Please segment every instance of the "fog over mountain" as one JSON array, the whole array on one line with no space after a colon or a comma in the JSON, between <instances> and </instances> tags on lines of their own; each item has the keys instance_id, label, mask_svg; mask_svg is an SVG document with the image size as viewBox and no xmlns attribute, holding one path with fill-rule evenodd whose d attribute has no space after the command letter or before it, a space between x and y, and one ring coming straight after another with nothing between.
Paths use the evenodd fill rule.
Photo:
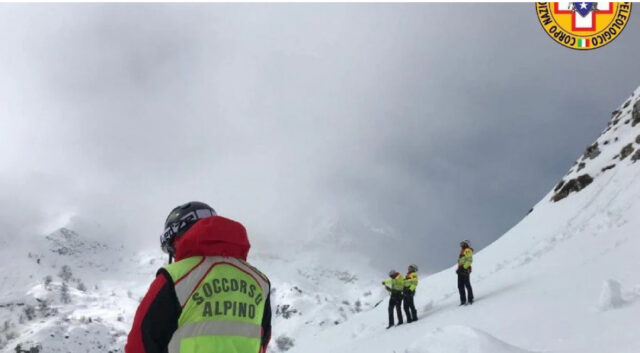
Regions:
<instances>
[{"instance_id":1,"label":"fog over mountain","mask_svg":"<svg viewBox=\"0 0 640 353\"><path fill-rule=\"evenodd\" d=\"M207 201L222 214L247 224L255 249L286 253L309 242L360 249L382 269L417 261L429 272L450 266L459 239L472 239L478 249L486 246L522 218L601 132L613 108L637 86L635 68L640 57L640 25L632 19L620 37L602 49L586 52L572 51L554 43L541 29L531 4L0 4L0 200L3 210L0 220L3 241L48 232L71 222L99 231L84 235L125 242L132 247L156 249L163 219L172 207L189 199Z\"/></svg>"},{"instance_id":2,"label":"fog over mountain","mask_svg":"<svg viewBox=\"0 0 640 353\"><path fill-rule=\"evenodd\" d=\"M434 274L421 274L415 297L418 320L387 328L387 293L379 281L382 276L371 263L370 249L361 247L375 241L359 238L355 224L331 219L314 227L318 232L302 250L273 253L251 252L249 260L269 273L273 331L268 353L321 352L508 353L558 352L567 353L638 352L640 345L632 328L640 314L640 287L635 266L640 239L637 235L640 206L640 87L616 109L601 134L525 217L495 242L475 254L472 275L474 299L462 307L456 288L455 265ZM23 248L5 240L0 247L0 258L7 259L0 276L0 353L122 352L136 309L156 272L168 260L156 250L132 251L99 234L103 231L93 223L75 217L69 223L72 228L60 228ZM222 298L214 295L206 302L217 307ZM385 234L384 230L362 223L376 234ZM107 241L98 241L85 236L84 231ZM203 313L211 313L209 305L202 305Z\"/></svg>"}]
</instances>

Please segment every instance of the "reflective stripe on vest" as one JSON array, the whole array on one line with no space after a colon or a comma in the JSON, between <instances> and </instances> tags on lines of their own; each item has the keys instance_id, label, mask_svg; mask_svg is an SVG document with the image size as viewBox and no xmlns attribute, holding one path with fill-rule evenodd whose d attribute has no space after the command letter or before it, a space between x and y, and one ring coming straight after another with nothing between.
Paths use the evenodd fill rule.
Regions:
<instances>
[{"instance_id":1,"label":"reflective stripe on vest","mask_svg":"<svg viewBox=\"0 0 640 353\"><path fill-rule=\"evenodd\" d=\"M177 262L166 267L173 280L176 294L183 311L178 320L178 329L174 332L168 347L168 353L198 353L202 352L257 353L260 349L262 330L262 318L266 301L270 288L268 280L257 270L245 262L235 258L215 256L217 257L192 257Z\"/></svg>"},{"instance_id":2,"label":"reflective stripe on vest","mask_svg":"<svg viewBox=\"0 0 640 353\"><path fill-rule=\"evenodd\" d=\"M171 352L180 352L180 344L183 339L194 337L207 336L235 336L258 339L261 339L262 329L261 325L245 323L224 321L204 321L206 322L187 323L180 327L175 331L169 344L168 351Z\"/></svg>"}]
</instances>

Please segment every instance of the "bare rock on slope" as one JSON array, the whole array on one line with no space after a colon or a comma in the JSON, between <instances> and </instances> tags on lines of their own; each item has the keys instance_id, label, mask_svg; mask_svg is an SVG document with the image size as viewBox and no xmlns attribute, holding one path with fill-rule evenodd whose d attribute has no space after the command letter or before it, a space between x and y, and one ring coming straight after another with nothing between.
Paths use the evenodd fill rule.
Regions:
<instances>
[{"instance_id":1,"label":"bare rock on slope","mask_svg":"<svg viewBox=\"0 0 640 353\"><path fill-rule=\"evenodd\" d=\"M587 159L593 159L597 157L601 152L598 145L598 142L595 142L595 143L591 145L588 147L587 148L584 154L584 158Z\"/></svg>"},{"instance_id":2,"label":"bare rock on slope","mask_svg":"<svg viewBox=\"0 0 640 353\"><path fill-rule=\"evenodd\" d=\"M634 126L639 123L640 123L640 100L638 100L634 105L632 112L632 126Z\"/></svg>"},{"instance_id":3,"label":"bare rock on slope","mask_svg":"<svg viewBox=\"0 0 640 353\"><path fill-rule=\"evenodd\" d=\"M588 174L584 174L577 177L566 182L560 189L552 198L552 201L556 202L561 200L567 197L570 193L574 192L578 192L593 182L593 178Z\"/></svg>"},{"instance_id":4,"label":"bare rock on slope","mask_svg":"<svg viewBox=\"0 0 640 353\"><path fill-rule=\"evenodd\" d=\"M632 143L630 143L625 146L622 149L620 153L620 160L623 160L632 153L634 152L634 148L632 145Z\"/></svg>"}]
</instances>

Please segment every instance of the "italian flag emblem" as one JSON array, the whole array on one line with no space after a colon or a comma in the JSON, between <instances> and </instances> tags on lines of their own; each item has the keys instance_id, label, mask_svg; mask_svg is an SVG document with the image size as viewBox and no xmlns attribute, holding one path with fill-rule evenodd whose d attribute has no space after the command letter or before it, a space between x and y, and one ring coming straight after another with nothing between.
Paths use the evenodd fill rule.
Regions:
<instances>
[{"instance_id":1,"label":"italian flag emblem","mask_svg":"<svg viewBox=\"0 0 640 353\"><path fill-rule=\"evenodd\" d=\"M585 48L590 47L590 40L587 38L578 38L577 41L577 46L581 48Z\"/></svg>"}]
</instances>

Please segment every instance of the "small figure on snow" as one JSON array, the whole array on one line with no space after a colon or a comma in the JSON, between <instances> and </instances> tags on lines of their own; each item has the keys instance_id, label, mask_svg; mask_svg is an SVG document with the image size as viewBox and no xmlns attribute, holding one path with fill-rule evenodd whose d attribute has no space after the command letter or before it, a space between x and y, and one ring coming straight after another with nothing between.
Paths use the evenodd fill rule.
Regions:
<instances>
[{"instance_id":1,"label":"small figure on snow","mask_svg":"<svg viewBox=\"0 0 640 353\"><path fill-rule=\"evenodd\" d=\"M407 274L404 281L404 299L403 303L405 313L407 317L407 322L410 323L418 320L417 315L417 311L415 307L414 300L415 293L418 283L418 277L417 273L418 269L418 265L412 264L408 266Z\"/></svg>"},{"instance_id":2,"label":"small figure on snow","mask_svg":"<svg viewBox=\"0 0 640 353\"><path fill-rule=\"evenodd\" d=\"M473 304L474 298L473 291L470 282L470 275L472 270L473 254L473 248L470 247L470 240L465 240L460 243L461 250L458 259L458 267L456 271L458 278L458 286L460 297L460 305Z\"/></svg>"},{"instance_id":3,"label":"small figure on snow","mask_svg":"<svg viewBox=\"0 0 640 353\"><path fill-rule=\"evenodd\" d=\"M396 312L398 317L398 325L403 324L403 321L401 305L402 304L404 287L404 277L400 273L395 270L391 270L389 273L390 278L382 282L382 283L390 294L389 305L388 309L389 319L389 324L387 329L394 326L394 308Z\"/></svg>"}]
</instances>

